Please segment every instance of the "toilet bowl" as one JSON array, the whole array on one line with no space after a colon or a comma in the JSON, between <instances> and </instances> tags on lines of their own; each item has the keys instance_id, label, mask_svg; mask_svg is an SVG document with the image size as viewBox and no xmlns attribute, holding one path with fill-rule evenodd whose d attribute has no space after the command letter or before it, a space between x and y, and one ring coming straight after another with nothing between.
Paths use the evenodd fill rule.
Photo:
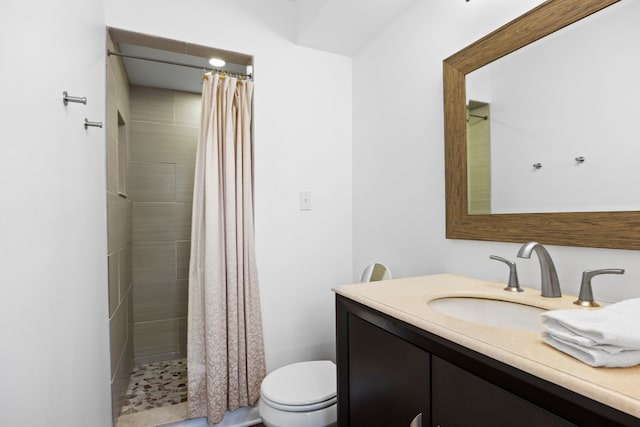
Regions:
<instances>
[{"instance_id":1,"label":"toilet bowl","mask_svg":"<svg viewBox=\"0 0 640 427\"><path fill-rule=\"evenodd\" d=\"M280 368L272 372L265 377L261 386L261 394L258 407L263 424L267 427L333 427L337 426L336 367L332 361L311 361L292 364Z\"/></svg>"}]
</instances>

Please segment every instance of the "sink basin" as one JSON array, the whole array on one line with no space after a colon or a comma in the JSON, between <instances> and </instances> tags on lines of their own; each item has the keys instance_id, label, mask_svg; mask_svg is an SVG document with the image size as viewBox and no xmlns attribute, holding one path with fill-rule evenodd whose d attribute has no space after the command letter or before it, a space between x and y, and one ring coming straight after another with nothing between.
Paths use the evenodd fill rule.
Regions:
<instances>
[{"instance_id":1,"label":"sink basin","mask_svg":"<svg viewBox=\"0 0 640 427\"><path fill-rule=\"evenodd\" d=\"M540 318L540 314L546 310L540 308L507 301L468 297L448 297L433 300L428 304L435 310L449 316L471 322L489 326L525 331L540 332L542 329Z\"/></svg>"}]
</instances>

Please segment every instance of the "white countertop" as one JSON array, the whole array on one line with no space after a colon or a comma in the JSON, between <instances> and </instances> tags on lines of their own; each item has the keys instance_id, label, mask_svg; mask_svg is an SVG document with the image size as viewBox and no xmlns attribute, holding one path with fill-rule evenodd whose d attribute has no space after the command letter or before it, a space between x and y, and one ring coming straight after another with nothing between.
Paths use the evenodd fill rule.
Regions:
<instances>
[{"instance_id":1,"label":"white countertop","mask_svg":"<svg viewBox=\"0 0 640 427\"><path fill-rule=\"evenodd\" d=\"M478 279L449 274L439 274L419 277L339 286L332 290L338 294L490 357L634 416L640 418L640 366L629 368L593 368L545 344L540 333L485 326L450 317L431 308L428 303L432 300L447 297L476 297L512 301L548 309L583 309L573 304L577 297L566 295L560 298L542 298L538 290L525 288L525 293L504 292L505 283Z\"/></svg>"}]
</instances>

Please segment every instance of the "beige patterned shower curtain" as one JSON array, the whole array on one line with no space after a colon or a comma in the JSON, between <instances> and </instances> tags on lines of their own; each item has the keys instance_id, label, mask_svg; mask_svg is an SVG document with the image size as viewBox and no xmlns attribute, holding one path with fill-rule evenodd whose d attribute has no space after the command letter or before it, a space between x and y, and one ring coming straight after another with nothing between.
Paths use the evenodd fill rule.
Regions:
<instances>
[{"instance_id":1,"label":"beige patterned shower curtain","mask_svg":"<svg viewBox=\"0 0 640 427\"><path fill-rule=\"evenodd\" d=\"M201 125L197 148L192 220L191 253L189 275L188 341L188 405L190 418L207 417L210 424L222 422L225 411L254 404L259 397L260 384L265 374L264 347L258 282L254 249L251 135L251 103L254 82L238 80L229 76L209 75L203 82Z\"/></svg>"}]
</instances>

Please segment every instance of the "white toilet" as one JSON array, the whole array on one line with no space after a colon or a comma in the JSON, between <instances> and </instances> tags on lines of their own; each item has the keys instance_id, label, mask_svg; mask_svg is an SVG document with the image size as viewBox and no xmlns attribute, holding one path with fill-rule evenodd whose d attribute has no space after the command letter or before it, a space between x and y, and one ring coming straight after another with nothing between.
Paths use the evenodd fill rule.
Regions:
<instances>
[{"instance_id":1,"label":"white toilet","mask_svg":"<svg viewBox=\"0 0 640 427\"><path fill-rule=\"evenodd\" d=\"M259 402L259 411L263 424L267 427L337 427L336 366L332 361L310 361L288 365L275 370L265 377L261 386L261 396Z\"/></svg>"}]
</instances>

